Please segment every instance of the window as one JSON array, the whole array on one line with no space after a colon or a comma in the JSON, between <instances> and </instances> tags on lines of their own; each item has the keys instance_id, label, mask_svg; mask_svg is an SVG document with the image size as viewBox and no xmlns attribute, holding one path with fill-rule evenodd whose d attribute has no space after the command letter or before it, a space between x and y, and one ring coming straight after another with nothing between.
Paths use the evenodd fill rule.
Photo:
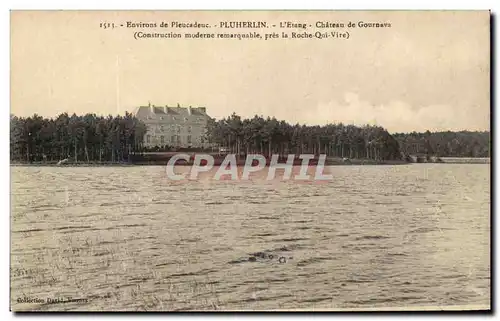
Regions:
<instances>
[{"instance_id":1,"label":"window","mask_svg":"<svg viewBox=\"0 0 500 321\"><path fill-rule=\"evenodd\" d=\"M160 136L160 141L163 146L165 142L164 141L164 136L162 136L164 135Z\"/></svg>"},{"instance_id":2,"label":"window","mask_svg":"<svg viewBox=\"0 0 500 321\"><path fill-rule=\"evenodd\" d=\"M163 120L163 118L164 117L160 116L160 120Z\"/></svg>"},{"instance_id":3,"label":"window","mask_svg":"<svg viewBox=\"0 0 500 321\"><path fill-rule=\"evenodd\" d=\"M162 124L160 127L160 131L163 132L164 131L164 127Z\"/></svg>"},{"instance_id":4,"label":"window","mask_svg":"<svg viewBox=\"0 0 500 321\"><path fill-rule=\"evenodd\" d=\"M180 136L177 136L177 143L180 144L181 142Z\"/></svg>"},{"instance_id":5,"label":"window","mask_svg":"<svg viewBox=\"0 0 500 321\"><path fill-rule=\"evenodd\" d=\"M187 143L190 144L191 144L191 135L188 135L187 138Z\"/></svg>"},{"instance_id":6,"label":"window","mask_svg":"<svg viewBox=\"0 0 500 321\"><path fill-rule=\"evenodd\" d=\"M172 136L171 137L171 142L172 144L175 143L176 139L175 135L174 135Z\"/></svg>"},{"instance_id":7,"label":"window","mask_svg":"<svg viewBox=\"0 0 500 321\"><path fill-rule=\"evenodd\" d=\"M188 130L187 128L188 133L191 133L192 131L192 126L188 126Z\"/></svg>"},{"instance_id":8,"label":"window","mask_svg":"<svg viewBox=\"0 0 500 321\"><path fill-rule=\"evenodd\" d=\"M151 137L152 136L148 135L146 137L146 142L149 143L150 143Z\"/></svg>"}]
</instances>

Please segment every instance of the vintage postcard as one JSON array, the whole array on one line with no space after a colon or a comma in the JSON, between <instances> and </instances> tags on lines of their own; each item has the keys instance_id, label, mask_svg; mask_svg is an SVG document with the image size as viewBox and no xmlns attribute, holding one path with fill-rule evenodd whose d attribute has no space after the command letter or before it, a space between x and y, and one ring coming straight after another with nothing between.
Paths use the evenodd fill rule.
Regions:
<instances>
[{"instance_id":1,"label":"vintage postcard","mask_svg":"<svg viewBox=\"0 0 500 321\"><path fill-rule=\"evenodd\" d=\"M11 76L10 143L11 179L10 310L15 311L346 311L491 310L490 209L490 11L249 11L11 11Z\"/></svg>"}]
</instances>

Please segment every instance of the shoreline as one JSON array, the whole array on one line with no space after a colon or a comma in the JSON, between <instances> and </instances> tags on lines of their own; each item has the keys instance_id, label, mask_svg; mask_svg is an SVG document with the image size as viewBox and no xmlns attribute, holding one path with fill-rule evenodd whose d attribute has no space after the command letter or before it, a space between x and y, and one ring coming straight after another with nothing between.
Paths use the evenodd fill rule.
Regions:
<instances>
[{"instance_id":1,"label":"shoreline","mask_svg":"<svg viewBox=\"0 0 500 321\"><path fill-rule=\"evenodd\" d=\"M448 159L444 158L442 161L426 162L410 162L403 160L376 161L367 159L352 159L347 161L332 159L326 161L324 166L365 166L388 165L398 165L421 164L491 164L491 159L479 158L476 159L472 158L460 158ZM73 163L67 163L59 165L55 162L25 163L14 163L10 162L10 167L123 167L146 166L166 166L167 162L145 162L123 163L109 162L103 163L87 163L83 162ZM191 166L194 164L185 162L183 163L177 163L176 166ZM236 166L243 166L245 162L238 162ZM294 166L300 166L300 164L294 164ZM315 164L311 164L308 166L316 166ZM221 164L216 164L213 166L217 166Z\"/></svg>"}]
</instances>

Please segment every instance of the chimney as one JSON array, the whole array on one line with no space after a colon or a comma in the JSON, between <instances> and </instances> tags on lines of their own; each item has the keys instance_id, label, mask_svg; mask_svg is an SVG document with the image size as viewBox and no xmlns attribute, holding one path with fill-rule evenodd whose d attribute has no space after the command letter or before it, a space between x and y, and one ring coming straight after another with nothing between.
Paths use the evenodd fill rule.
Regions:
<instances>
[{"instance_id":1,"label":"chimney","mask_svg":"<svg viewBox=\"0 0 500 321\"><path fill-rule=\"evenodd\" d=\"M191 115L192 115L192 106L189 106L188 109L188 114Z\"/></svg>"},{"instance_id":2,"label":"chimney","mask_svg":"<svg viewBox=\"0 0 500 321\"><path fill-rule=\"evenodd\" d=\"M164 113L167 114L168 112L168 105L165 105L164 108Z\"/></svg>"},{"instance_id":3,"label":"chimney","mask_svg":"<svg viewBox=\"0 0 500 321\"><path fill-rule=\"evenodd\" d=\"M148 101L148 105L150 108L151 113L154 113L154 105L153 105L149 102Z\"/></svg>"}]
</instances>

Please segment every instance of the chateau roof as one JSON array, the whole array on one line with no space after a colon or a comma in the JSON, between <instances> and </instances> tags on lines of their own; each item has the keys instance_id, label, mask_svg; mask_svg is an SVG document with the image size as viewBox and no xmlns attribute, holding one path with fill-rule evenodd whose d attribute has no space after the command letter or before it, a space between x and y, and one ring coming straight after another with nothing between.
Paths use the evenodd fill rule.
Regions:
<instances>
[{"instance_id":1,"label":"chateau roof","mask_svg":"<svg viewBox=\"0 0 500 321\"><path fill-rule=\"evenodd\" d=\"M141 119L153 116L161 116L166 115L188 117L209 117L206 112L206 109L203 107L191 107L191 115L189 112L189 107L178 107L156 106L139 106L135 112L135 116Z\"/></svg>"}]
</instances>

